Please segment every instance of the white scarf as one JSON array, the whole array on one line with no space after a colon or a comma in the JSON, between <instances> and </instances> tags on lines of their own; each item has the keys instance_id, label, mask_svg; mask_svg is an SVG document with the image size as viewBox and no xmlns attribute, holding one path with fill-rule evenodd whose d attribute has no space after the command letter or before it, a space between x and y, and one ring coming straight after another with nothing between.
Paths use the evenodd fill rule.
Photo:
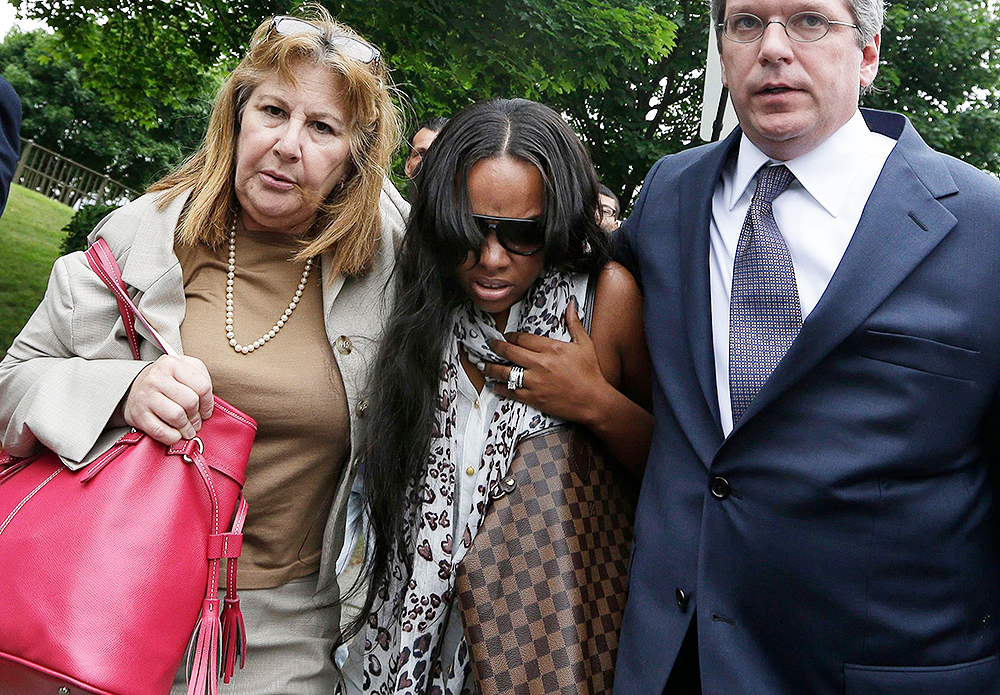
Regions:
<instances>
[{"instance_id":1,"label":"white scarf","mask_svg":"<svg viewBox=\"0 0 1000 695\"><path fill-rule=\"evenodd\" d=\"M473 362L505 362L490 347L490 340L504 340L490 316L467 303L455 313L451 330L454 340L450 340L443 360L437 397L438 411L427 465L419 485L421 503L417 514L407 514L404 532L412 541L404 557L393 558L389 591L379 597L384 603L371 615L364 633L363 693L386 695L460 695L471 668L464 638L455 654L440 654L454 599L454 566L463 558L479 528L487 506L487 491L507 472L517 440L561 422L517 401L503 398L489 427L479 469L488 468L487 484L473 491L474 508L465 527L456 535L452 523L456 485L456 463L453 459L459 372L463 368L459 356L460 344ZM518 325L508 329L570 341L564 315L573 291L572 275L564 271L551 270L541 276L526 293ZM462 546L453 549L457 537Z\"/></svg>"}]
</instances>

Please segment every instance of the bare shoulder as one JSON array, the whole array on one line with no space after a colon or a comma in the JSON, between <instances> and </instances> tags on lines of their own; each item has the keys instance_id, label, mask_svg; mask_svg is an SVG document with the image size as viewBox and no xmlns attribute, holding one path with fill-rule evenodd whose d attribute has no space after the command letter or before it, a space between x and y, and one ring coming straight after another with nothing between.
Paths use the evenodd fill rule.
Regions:
<instances>
[{"instance_id":1,"label":"bare shoulder","mask_svg":"<svg viewBox=\"0 0 1000 695\"><path fill-rule=\"evenodd\" d=\"M601 361L602 370L609 382L638 404L648 408L649 400L649 361L643 324L643 299L640 287L630 272L621 264L610 262L602 270L598 278L591 335Z\"/></svg>"},{"instance_id":2,"label":"bare shoulder","mask_svg":"<svg viewBox=\"0 0 1000 695\"><path fill-rule=\"evenodd\" d=\"M642 317L642 294L638 284L630 272L621 263L609 262L599 274L595 300L592 334L596 340L602 341L606 340L619 345L624 341L634 340L637 330L641 331Z\"/></svg>"},{"instance_id":3,"label":"bare shoulder","mask_svg":"<svg viewBox=\"0 0 1000 695\"><path fill-rule=\"evenodd\" d=\"M628 306L641 306L642 296L640 288L632 274L621 264L611 260L601 271L598 278L598 284L595 299L595 319L602 313L607 313L608 308ZM603 312L600 307L607 307Z\"/></svg>"}]
</instances>

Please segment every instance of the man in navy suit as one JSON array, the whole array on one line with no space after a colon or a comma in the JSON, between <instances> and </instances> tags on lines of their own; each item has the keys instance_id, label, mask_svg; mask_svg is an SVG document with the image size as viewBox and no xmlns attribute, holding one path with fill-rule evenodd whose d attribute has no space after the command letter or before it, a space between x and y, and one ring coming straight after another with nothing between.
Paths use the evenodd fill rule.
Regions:
<instances>
[{"instance_id":1,"label":"man in navy suit","mask_svg":"<svg viewBox=\"0 0 1000 695\"><path fill-rule=\"evenodd\" d=\"M20 143L20 129L22 117L22 112L20 99L13 88L4 78L0 77L0 213L2 213L8 197L9 188L15 172L18 159Z\"/></svg>"},{"instance_id":2,"label":"man in navy suit","mask_svg":"<svg viewBox=\"0 0 1000 695\"><path fill-rule=\"evenodd\" d=\"M653 167L621 236L621 259L643 285L646 330L654 366L654 437L637 513L629 598L618 655L615 695L753 694L1000 695L1000 434L1000 183L980 171L930 149L902 115L858 110L859 92L873 82L878 66L883 5L873 0L712 0L723 71L741 126L727 140L663 158Z\"/></svg>"}]
</instances>

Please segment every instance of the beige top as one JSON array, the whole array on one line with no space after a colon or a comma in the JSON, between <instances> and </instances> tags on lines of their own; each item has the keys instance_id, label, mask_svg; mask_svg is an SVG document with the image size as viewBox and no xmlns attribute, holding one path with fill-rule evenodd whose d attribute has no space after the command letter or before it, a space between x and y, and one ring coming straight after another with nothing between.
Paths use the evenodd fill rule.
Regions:
<instances>
[{"instance_id":1,"label":"beige top","mask_svg":"<svg viewBox=\"0 0 1000 695\"><path fill-rule=\"evenodd\" d=\"M210 373L215 393L258 421L258 431L247 467L247 480L244 490L249 506L239 571L239 588L272 588L319 570L322 537L336 483L349 451L348 409L343 383L324 328L320 265L315 263L297 308L275 338L250 354L236 354L225 335L225 299L228 245L220 250L179 245L174 248L183 272L186 312L180 331L186 354L204 361ZM248 345L268 331L287 308L301 278L304 264L288 260L299 249L294 238L268 233L240 232L237 237L234 313L236 340Z\"/></svg>"}]
</instances>

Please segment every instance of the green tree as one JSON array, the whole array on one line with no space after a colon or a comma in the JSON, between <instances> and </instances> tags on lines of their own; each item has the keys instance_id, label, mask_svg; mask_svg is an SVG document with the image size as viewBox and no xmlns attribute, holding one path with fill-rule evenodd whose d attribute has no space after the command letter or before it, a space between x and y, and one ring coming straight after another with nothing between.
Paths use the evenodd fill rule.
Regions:
<instances>
[{"instance_id":1,"label":"green tree","mask_svg":"<svg viewBox=\"0 0 1000 695\"><path fill-rule=\"evenodd\" d=\"M419 121L430 115L451 115L474 100L496 96L522 96L547 103L566 115L589 147L603 181L616 191L631 191L663 149L662 116L653 123L642 120L651 98L660 98L659 115L686 99L691 87L669 79L660 87L661 76L675 69L674 56L688 51L689 34L677 43L677 27L686 18L678 16L677 6L633 3L616 7L601 2L572 0L526 0L503 4L477 0L440 3L411 2L404 12L391 3L342 4L340 16L354 26L390 27L377 40L392 48L393 62L403 89L411 95L411 106ZM690 6L700 6L699 0L691 0Z\"/></svg>"},{"instance_id":2,"label":"green tree","mask_svg":"<svg viewBox=\"0 0 1000 695\"><path fill-rule=\"evenodd\" d=\"M101 220L120 206L116 205L91 204L81 206L62 230L66 235L63 240L60 251L64 255L77 251L86 251L88 247L88 236Z\"/></svg>"},{"instance_id":3,"label":"green tree","mask_svg":"<svg viewBox=\"0 0 1000 695\"><path fill-rule=\"evenodd\" d=\"M876 90L863 98L863 105L905 113L929 145L978 167L1000 174L1000 21L992 0L904 0L890 5L882 35L882 63L875 84Z\"/></svg>"},{"instance_id":4,"label":"green tree","mask_svg":"<svg viewBox=\"0 0 1000 695\"><path fill-rule=\"evenodd\" d=\"M201 96L173 106L160 106L155 114L155 121L148 125L133 119L123 119L121 113L87 85L88 68L82 60L64 51L61 37L38 30L23 34L15 27L0 45L0 71L13 85L21 98L23 111L22 136L136 189L142 189L196 148L204 133L213 88L205 77L200 78Z\"/></svg>"},{"instance_id":5,"label":"green tree","mask_svg":"<svg viewBox=\"0 0 1000 695\"><path fill-rule=\"evenodd\" d=\"M628 64L604 89L594 89L572 95L555 95L551 104L568 115L573 125L588 144L603 182L618 194L625 211L652 164L665 154L676 152L698 143L709 25L705 2L701 0L669 0L653 6L657 12L672 19L678 26L674 48L669 54Z\"/></svg>"}]
</instances>

